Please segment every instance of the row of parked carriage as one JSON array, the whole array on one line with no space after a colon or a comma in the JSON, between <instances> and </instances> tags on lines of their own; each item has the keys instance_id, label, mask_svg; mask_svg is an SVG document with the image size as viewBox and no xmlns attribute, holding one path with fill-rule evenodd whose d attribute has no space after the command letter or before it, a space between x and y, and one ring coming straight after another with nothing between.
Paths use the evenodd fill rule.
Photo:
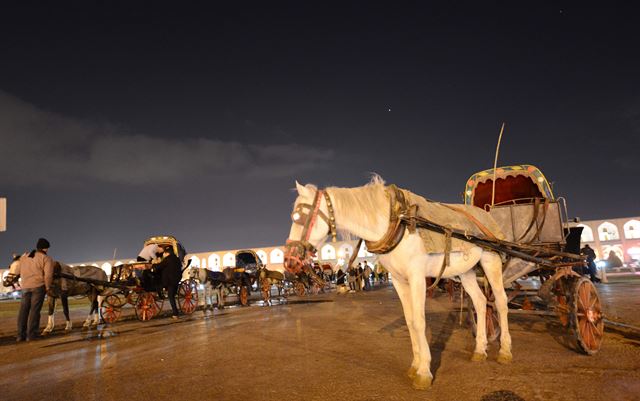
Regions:
<instances>
[{"instance_id":1,"label":"row of parked carriage","mask_svg":"<svg viewBox=\"0 0 640 401\"><path fill-rule=\"evenodd\" d=\"M216 303L219 309L225 306L225 298L229 295L235 295L242 306L247 306L252 292L260 291L265 303L271 304L273 286L277 289L278 296L317 294L325 284L324 278L314 274L311 269L305 274L298 275L268 269L253 250L240 250L235 255L235 266L225 268L222 272L189 266L190 260L185 263L183 273L186 269L189 274L183 274L184 279L180 282L177 294L177 304L183 314L191 314L197 309L199 301L198 288L204 288L205 306L213 305L213 294L217 298ZM123 306L132 305L139 320L144 321L151 319L162 311L164 300L164 294L159 292L158 277L153 271L153 265L149 262L134 262L113 267L108 282L92 282L107 289L102 293L104 297L100 307L100 313L104 323L114 323L121 317ZM143 245L156 244L163 247L172 247L181 260L185 260L186 251L177 239L171 236L156 236L148 239Z\"/></svg>"}]
</instances>

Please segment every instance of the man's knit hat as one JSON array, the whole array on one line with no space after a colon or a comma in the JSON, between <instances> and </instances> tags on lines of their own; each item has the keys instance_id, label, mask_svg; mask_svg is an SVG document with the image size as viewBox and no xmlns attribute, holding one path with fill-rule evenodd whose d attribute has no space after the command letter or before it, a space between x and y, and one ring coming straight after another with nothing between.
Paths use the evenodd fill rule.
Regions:
<instances>
[{"instance_id":1,"label":"man's knit hat","mask_svg":"<svg viewBox=\"0 0 640 401\"><path fill-rule=\"evenodd\" d=\"M41 250L50 248L50 244L48 240L44 238L39 238L37 242L36 249Z\"/></svg>"}]
</instances>

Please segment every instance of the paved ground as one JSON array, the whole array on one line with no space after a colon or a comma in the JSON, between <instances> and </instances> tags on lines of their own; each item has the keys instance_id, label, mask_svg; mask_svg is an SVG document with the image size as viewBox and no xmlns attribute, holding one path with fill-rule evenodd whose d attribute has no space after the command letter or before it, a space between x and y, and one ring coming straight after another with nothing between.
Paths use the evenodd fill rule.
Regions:
<instances>
[{"instance_id":1,"label":"paved ground","mask_svg":"<svg viewBox=\"0 0 640 401\"><path fill-rule=\"evenodd\" d=\"M459 325L459 313L444 295L427 302L428 336L433 356L432 367L435 377L432 389L420 392L413 390L404 374L411 360L410 342L397 297L390 286L372 292L342 295L333 293L295 300L271 307L235 307L211 313L198 311L191 317L175 321L165 318L142 323L132 320L87 331L76 330L70 335L56 335L44 340L23 344L15 344L5 339L0 348L0 400L159 400L192 398L210 400L561 400L640 400L640 336L630 331L608 330L601 353L591 357L578 354L565 345L566 338L555 320L544 317L512 315L511 320L514 361L509 367L495 363L496 345L490 348L489 360L481 363L469 362L474 342L467 329ZM616 288L637 294L640 282L618 284L616 280L606 298L618 302L627 299ZM638 318L627 307L621 307L622 314Z\"/></svg>"}]
</instances>

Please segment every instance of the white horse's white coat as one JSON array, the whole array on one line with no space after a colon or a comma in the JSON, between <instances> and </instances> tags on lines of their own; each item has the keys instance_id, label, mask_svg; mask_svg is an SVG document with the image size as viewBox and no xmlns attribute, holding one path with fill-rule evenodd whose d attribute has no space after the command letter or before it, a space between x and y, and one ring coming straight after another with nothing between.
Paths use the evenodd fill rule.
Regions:
<instances>
[{"instance_id":1,"label":"white horse's white coat","mask_svg":"<svg viewBox=\"0 0 640 401\"><path fill-rule=\"evenodd\" d=\"M431 356L425 333L425 308L426 286L425 277L436 277L440 271L444 257L444 253L426 253L422 240L418 233L410 234L407 230L402 240L394 250L387 254L379 256L379 260L392 275L393 283L401 301L412 344L413 358L408 374L413 381L414 388L425 389L430 386L433 377L430 368ZM471 298L477 313L478 328L476 336L476 343L472 360L477 361L486 359L486 299L479 286L473 268L478 262L483 269L495 296L495 301L500 321L501 332L498 362L507 363L511 361L511 340L508 328L507 311L507 300L502 281L502 261L497 253L475 247L467 252L451 252L450 263L443 274L443 278L460 277L462 285ZM384 182L376 175L370 184L354 188L327 188L326 191L332 199L336 224L338 229L370 241L376 241L383 237L389 224L389 200L385 193ZM328 226L322 219L318 219L308 239L318 249L327 236ZM295 203L312 203L317 189L311 185L303 186L297 183L298 197ZM301 240L302 225L292 224L289 240ZM324 213L328 213L326 203L322 200L320 208Z\"/></svg>"}]
</instances>

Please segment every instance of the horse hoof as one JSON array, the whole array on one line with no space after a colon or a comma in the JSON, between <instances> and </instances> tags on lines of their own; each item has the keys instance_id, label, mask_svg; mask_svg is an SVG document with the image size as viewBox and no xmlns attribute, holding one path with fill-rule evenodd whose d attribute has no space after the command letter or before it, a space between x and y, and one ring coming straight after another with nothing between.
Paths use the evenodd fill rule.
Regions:
<instances>
[{"instance_id":1,"label":"horse hoof","mask_svg":"<svg viewBox=\"0 0 640 401\"><path fill-rule=\"evenodd\" d=\"M409 368L407 372L407 376L411 379L414 379L417 375L417 369L412 366L412 367Z\"/></svg>"},{"instance_id":2,"label":"horse hoof","mask_svg":"<svg viewBox=\"0 0 640 401\"><path fill-rule=\"evenodd\" d=\"M471 361L476 362L480 362L486 360L487 356L486 354L482 353L474 352L471 358Z\"/></svg>"},{"instance_id":3,"label":"horse hoof","mask_svg":"<svg viewBox=\"0 0 640 401\"><path fill-rule=\"evenodd\" d=\"M429 376L425 376L415 375L417 376L413 379L412 386L413 388L417 390L424 390L428 389L431 385L432 379L433 378Z\"/></svg>"},{"instance_id":4,"label":"horse hoof","mask_svg":"<svg viewBox=\"0 0 640 401\"><path fill-rule=\"evenodd\" d=\"M511 354L512 353L504 353L500 352L497 359L497 362L501 364L509 364L512 362L513 358Z\"/></svg>"}]
</instances>

